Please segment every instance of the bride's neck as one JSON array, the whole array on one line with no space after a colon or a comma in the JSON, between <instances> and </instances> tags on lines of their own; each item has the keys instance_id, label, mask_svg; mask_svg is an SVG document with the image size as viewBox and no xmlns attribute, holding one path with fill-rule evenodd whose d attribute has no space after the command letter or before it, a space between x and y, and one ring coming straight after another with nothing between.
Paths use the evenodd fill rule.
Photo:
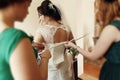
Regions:
<instances>
[{"instance_id":1,"label":"bride's neck","mask_svg":"<svg viewBox=\"0 0 120 80\"><path fill-rule=\"evenodd\" d=\"M62 25L60 21L53 20L49 20L47 23L47 25L49 25L58 26L58 27Z\"/></svg>"}]
</instances>

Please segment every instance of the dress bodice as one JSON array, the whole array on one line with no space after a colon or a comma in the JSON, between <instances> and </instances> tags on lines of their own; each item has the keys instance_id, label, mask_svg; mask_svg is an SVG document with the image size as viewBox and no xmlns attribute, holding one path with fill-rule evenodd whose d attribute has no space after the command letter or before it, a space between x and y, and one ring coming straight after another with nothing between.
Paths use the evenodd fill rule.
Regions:
<instances>
[{"instance_id":1,"label":"dress bodice","mask_svg":"<svg viewBox=\"0 0 120 80\"><path fill-rule=\"evenodd\" d=\"M116 42L114 42L109 49L105 55L105 57L108 61L116 63L120 63L120 41ZM109 24L115 26L119 31L120 29L120 21L118 20L116 20L112 22Z\"/></svg>"},{"instance_id":2,"label":"dress bodice","mask_svg":"<svg viewBox=\"0 0 120 80\"><path fill-rule=\"evenodd\" d=\"M112 44L112 45L109 49L105 55L105 57L107 60L108 61L115 63L120 63L120 41L117 42Z\"/></svg>"},{"instance_id":3,"label":"dress bodice","mask_svg":"<svg viewBox=\"0 0 120 80\"><path fill-rule=\"evenodd\" d=\"M99 80L120 80L120 41L116 41L118 42L114 42L108 50L104 56L105 56L106 60L106 61L103 65L101 69L101 71L100 75ZM109 25L113 25L115 27L119 30L120 30L120 21L118 20L114 20L116 21L112 21Z\"/></svg>"},{"instance_id":4,"label":"dress bodice","mask_svg":"<svg viewBox=\"0 0 120 80\"><path fill-rule=\"evenodd\" d=\"M44 25L46 26L42 26L37 30L36 34L41 34L45 42L45 44L46 48L47 48L49 49L51 54L51 58L49 59L48 68L48 80L73 80L69 74L71 74L68 69L68 67L69 65L68 66L67 54L65 54L65 48L64 44L58 45L62 42L58 43L54 43L54 36L57 30L60 28L66 31L67 33L67 35L65 36L69 37L69 32L70 30L68 26L62 25L58 27L59 26ZM64 37L64 36L65 35L61 36Z\"/></svg>"}]
</instances>

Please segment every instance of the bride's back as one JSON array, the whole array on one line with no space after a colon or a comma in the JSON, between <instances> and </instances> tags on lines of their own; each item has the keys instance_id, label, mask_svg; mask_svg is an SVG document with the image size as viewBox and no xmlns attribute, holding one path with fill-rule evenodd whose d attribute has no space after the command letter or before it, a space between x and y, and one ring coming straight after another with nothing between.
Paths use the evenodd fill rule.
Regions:
<instances>
[{"instance_id":1,"label":"bride's back","mask_svg":"<svg viewBox=\"0 0 120 80\"><path fill-rule=\"evenodd\" d=\"M61 28L57 29L54 35L54 43L57 43L67 41L67 31Z\"/></svg>"}]
</instances>

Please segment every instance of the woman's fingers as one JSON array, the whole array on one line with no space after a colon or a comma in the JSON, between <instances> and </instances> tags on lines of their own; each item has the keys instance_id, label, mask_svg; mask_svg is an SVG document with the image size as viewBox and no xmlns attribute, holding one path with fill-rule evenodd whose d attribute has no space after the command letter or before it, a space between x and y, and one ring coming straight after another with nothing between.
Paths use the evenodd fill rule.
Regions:
<instances>
[{"instance_id":1,"label":"woman's fingers","mask_svg":"<svg viewBox=\"0 0 120 80\"><path fill-rule=\"evenodd\" d=\"M45 57L49 59L50 57L51 59L51 55L49 50L47 49L40 55L43 57Z\"/></svg>"}]
</instances>

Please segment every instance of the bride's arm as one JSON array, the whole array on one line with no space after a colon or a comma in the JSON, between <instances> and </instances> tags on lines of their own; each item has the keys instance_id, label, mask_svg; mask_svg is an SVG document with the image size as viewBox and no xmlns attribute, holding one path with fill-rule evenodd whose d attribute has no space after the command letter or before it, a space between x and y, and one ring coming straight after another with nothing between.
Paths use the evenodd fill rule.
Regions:
<instances>
[{"instance_id":1,"label":"bride's arm","mask_svg":"<svg viewBox=\"0 0 120 80\"><path fill-rule=\"evenodd\" d=\"M37 49L36 50L40 51L44 49L44 44L43 43L45 42L43 36L40 34L36 34L34 37L34 38L32 46L33 46Z\"/></svg>"}]
</instances>

